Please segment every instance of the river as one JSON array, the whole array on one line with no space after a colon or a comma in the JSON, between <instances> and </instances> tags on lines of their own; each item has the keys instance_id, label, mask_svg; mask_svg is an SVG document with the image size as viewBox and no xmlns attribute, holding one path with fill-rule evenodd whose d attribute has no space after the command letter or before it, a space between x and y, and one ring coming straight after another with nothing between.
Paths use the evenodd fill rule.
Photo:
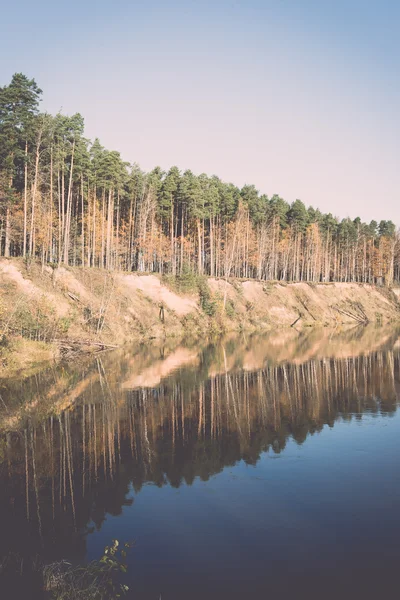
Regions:
<instances>
[{"instance_id":1,"label":"river","mask_svg":"<svg viewBox=\"0 0 400 600\"><path fill-rule=\"evenodd\" d=\"M400 357L399 330L373 328L285 330L262 336L235 336L173 347L173 343L127 348L88 359L49 367L28 378L0 382L0 532L0 557L21 556L26 569L34 560L54 561L64 558L80 564L98 558L110 540L135 542L128 555L128 570L124 580L130 587L129 597L146 600L294 597L321 598L365 598L390 595L397 585L400 554L400 412Z\"/></svg>"}]
</instances>

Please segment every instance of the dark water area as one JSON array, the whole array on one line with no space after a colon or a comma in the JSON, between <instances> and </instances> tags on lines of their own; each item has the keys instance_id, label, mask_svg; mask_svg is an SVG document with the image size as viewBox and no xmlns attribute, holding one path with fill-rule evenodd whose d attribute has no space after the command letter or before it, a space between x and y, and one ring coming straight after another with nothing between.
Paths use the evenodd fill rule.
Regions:
<instances>
[{"instance_id":1,"label":"dark water area","mask_svg":"<svg viewBox=\"0 0 400 600\"><path fill-rule=\"evenodd\" d=\"M37 559L47 562L64 559L80 564L98 558L112 539L135 542L128 559L129 598L148 600L200 598L357 598L396 597L400 556L400 338L397 329L357 328L349 330L280 331L266 336L242 336L192 345L128 348L74 364L52 366L27 379L0 382L0 561L11 555L21 557L25 568ZM0 598L12 597L2 589L0 575Z\"/></svg>"}]
</instances>

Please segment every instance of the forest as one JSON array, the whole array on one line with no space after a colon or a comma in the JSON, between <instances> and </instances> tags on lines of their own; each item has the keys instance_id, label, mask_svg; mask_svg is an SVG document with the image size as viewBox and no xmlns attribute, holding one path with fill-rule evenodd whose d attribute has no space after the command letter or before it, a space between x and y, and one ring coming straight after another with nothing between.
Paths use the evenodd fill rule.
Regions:
<instances>
[{"instance_id":1,"label":"forest","mask_svg":"<svg viewBox=\"0 0 400 600\"><path fill-rule=\"evenodd\" d=\"M215 175L195 174L189 170L182 172L175 165L165 172L158 165L150 173L143 172L137 164L125 162L118 151L105 149L98 139L91 141L85 138L83 117L79 113L69 116L59 113L54 116L39 110L42 92L35 81L18 72L10 83L0 88L0 257L21 257L46 263L176 275L189 272L216 277L235 277L268 280L321 282L335 281L375 283L389 285L400 282L400 236L393 222L384 220L365 223L358 217L341 219L295 200L291 205L278 195L267 196L258 192L254 185L237 186L222 181Z\"/></svg>"}]
</instances>

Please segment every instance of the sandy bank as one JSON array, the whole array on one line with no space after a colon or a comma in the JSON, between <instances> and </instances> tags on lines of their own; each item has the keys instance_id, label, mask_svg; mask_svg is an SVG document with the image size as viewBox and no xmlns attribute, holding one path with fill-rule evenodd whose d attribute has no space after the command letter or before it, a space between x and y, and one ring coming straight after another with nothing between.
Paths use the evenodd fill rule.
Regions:
<instances>
[{"instance_id":1,"label":"sandy bank","mask_svg":"<svg viewBox=\"0 0 400 600\"><path fill-rule=\"evenodd\" d=\"M99 344L119 346L130 341L146 341L152 339L193 337L232 331L260 331L286 327L333 326L344 324L390 323L400 320L400 302L397 290L389 290L365 284L349 283L314 284L232 280L228 281L210 278L202 284L207 286L208 310L204 310L198 290L195 286L189 293L179 293L170 282L154 274L112 273L96 269L42 267L38 264L26 265L22 259L0 259L0 377L11 370L24 369L44 358L57 357L78 347L81 342L83 351L92 352L102 348Z\"/></svg>"}]
</instances>

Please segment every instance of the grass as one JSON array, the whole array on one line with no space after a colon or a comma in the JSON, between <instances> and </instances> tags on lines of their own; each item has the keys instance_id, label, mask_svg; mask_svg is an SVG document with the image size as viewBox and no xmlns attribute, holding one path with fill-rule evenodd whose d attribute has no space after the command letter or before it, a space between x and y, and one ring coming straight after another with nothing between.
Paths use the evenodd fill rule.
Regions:
<instances>
[{"instance_id":1,"label":"grass","mask_svg":"<svg viewBox=\"0 0 400 600\"><path fill-rule=\"evenodd\" d=\"M56 351L53 345L46 342L27 339L22 337L2 336L0 344L0 378L11 377L19 375L23 372L23 376L26 377L33 374L47 362L56 357Z\"/></svg>"}]
</instances>

